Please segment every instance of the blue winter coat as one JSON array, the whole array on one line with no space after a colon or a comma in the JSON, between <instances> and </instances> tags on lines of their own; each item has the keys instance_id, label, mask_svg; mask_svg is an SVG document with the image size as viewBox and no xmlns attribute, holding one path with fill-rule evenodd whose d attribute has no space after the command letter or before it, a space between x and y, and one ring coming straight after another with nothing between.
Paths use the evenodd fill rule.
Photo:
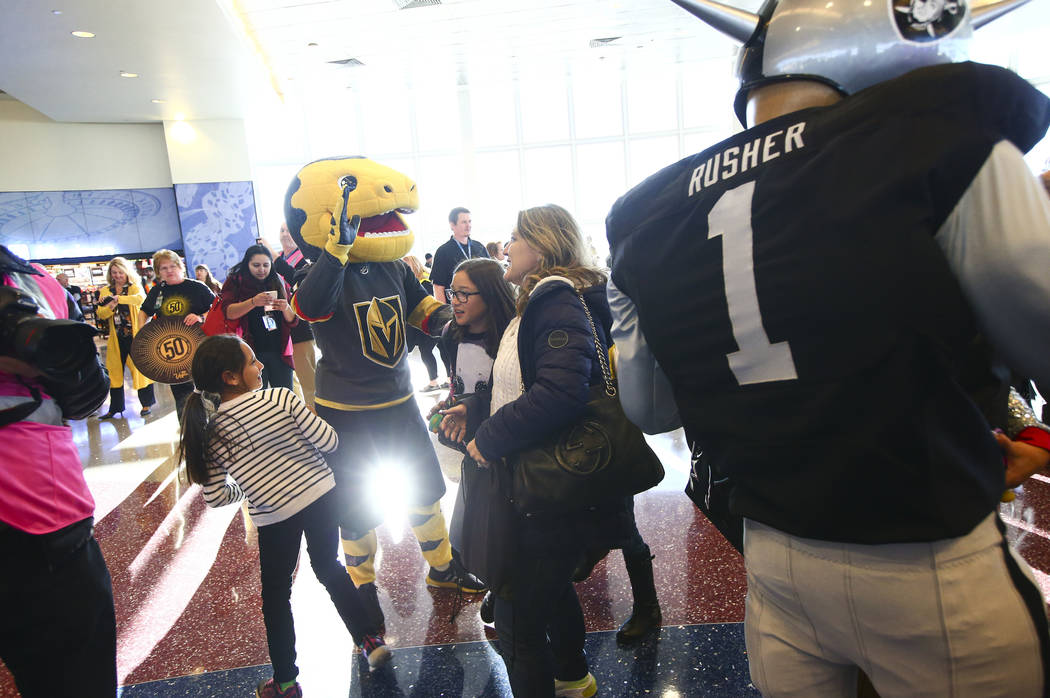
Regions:
<instances>
[{"instance_id":1,"label":"blue winter coat","mask_svg":"<svg viewBox=\"0 0 1050 698\"><path fill-rule=\"evenodd\" d=\"M505 405L480 425L475 436L476 446L490 463L556 435L561 429L577 420L584 413L592 385L602 385L603 378L587 316L572 287L567 283L548 281L534 291L522 315L518 333L518 354L525 391L519 398ZM529 516L523 529L523 543L530 548L574 547L601 548L619 547L633 529L625 499L614 499L606 505L559 516ZM603 345L609 347L611 315L604 286L594 286L583 291Z\"/></svg>"}]
</instances>

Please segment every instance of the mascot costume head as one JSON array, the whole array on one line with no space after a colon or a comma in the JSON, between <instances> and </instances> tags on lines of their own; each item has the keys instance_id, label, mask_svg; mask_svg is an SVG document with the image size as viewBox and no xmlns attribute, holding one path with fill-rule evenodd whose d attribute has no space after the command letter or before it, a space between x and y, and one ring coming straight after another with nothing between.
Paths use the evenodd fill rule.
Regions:
<instances>
[{"instance_id":1,"label":"mascot costume head","mask_svg":"<svg viewBox=\"0 0 1050 698\"><path fill-rule=\"evenodd\" d=\"M363 157L338 157L318 160L305 165L292 180L285 198L285 219L290 233L305 256L316 262L321 251L342 231L342 238L338 240L338 249L347 252L349 262L387 262L399 259L411 250L415 237L401 214L413 213L420 206L416 184L406 175ZM350 218L359 218L359 226L353 231Z\"/></svg>"},{"instance_id":2,"label":"mascot costume head","mask_svg":"<svg viewBox=\"0 0 1050 698\"><path fill-rule=\"evenodd\" d=\"M830 86L845 96L923 66L966 60L972 32L1029 0L1003 0L971 5L969 0L767 0L756 14L710 0L671 0L727 36L743 44L738 56L737 75L741 84L734 104L739 121L746 127L746 102L751 89L780 81L795 79L814 80Z\"/></svg>"}]
</instances>

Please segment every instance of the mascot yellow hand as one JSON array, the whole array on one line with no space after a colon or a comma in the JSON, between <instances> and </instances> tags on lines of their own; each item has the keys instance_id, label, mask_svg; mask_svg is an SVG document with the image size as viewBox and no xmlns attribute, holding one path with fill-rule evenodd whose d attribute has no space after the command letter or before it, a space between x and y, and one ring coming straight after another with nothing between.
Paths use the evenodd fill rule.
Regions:
<instances>
[{"instance_id":1,"label":"mascot yellow hand","mask_svg":"<svg viewBox=\"0 0 1050 698\"><path fill-rule=\"evenodd\" d=\"M326 250L340 261L343 265L347 264L351 246L354 242L360 226L361 218L356 214L348 221L347 216L348 200L352 187L346 184L343 188L340 208L338 212L333 214L331 220L331 226L325 246Z\"/></svg>"}]
</instances>

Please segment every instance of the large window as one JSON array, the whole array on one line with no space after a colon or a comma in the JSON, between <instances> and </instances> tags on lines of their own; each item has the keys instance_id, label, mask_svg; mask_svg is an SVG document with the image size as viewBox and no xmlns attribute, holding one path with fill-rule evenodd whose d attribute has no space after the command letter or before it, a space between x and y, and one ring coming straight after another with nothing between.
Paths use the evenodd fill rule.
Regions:
<instances>
[{"instance_id":1,"label":"large window","mask_svg":"<svg viewBox=\"0 0 1050 698\"><path fill-rule=\"evenodd\" d=\"M447 214L454 205L470 207L478 241L505 240L520 208L554 202L573 212L601 259L605 253L604 219L612 203L630 188L662 168L720 142L741 128L731 106L738 86L733 76L734 57L728 44L725 56L634 71L597 61L567 70L562 66L533 67L518 80L496 80L494 67L469 86L429 77L415 91L365 83L334 98L333 108L298 118L292 105L249 125L261 225L267 237L273 235L282 215L283 197L290 175L311 158L360 153L416 178L422 209L408 218L417 235L416 254L431 251L449 237ZM975 33L974 57L1010 66L1050 93L1050 69L1038 38L1022 26L1008 26L1009 17ZM1034 171L1050 166L1049 138L1026 156Z\"/></svg>"},{"instance_id":2,"label":"large window","mask_svg":"<svg viewBox=\"0 0 1050 698\"><path fill-rule=\"evenodd\" d=\"M530 80L519 84L520 106L519 106L522 124L522 138L525 143L535 143L551 141L564 141L569 139L569 116L567 83L562 77L546 80Z\"/></svg>"},{"instance_id":3,"label":"large window","mask_svg":"<svg viewBox=\"0 0 1050 698\"><path fill-rule=\"evenodd\" d=\"M530 207L550 203L557 203L571 209L575 208L574 178L571 146L567 145L537 148L525 148L524 153L524 196L523 207Z\"/></svg>"}]
</instances>

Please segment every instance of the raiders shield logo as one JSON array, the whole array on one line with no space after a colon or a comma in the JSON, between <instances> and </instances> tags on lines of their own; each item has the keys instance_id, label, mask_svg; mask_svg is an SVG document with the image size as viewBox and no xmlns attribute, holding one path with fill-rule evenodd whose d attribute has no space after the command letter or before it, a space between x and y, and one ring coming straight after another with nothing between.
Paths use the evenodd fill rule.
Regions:
<instances>
[{"instance_id":1,"label":"raiders shield logo","mask_svg":"<svg viewBox=\"0 0 1050 698\"><path fill-rule=\"evenodd\" d=\"M966 8L963 0L893 0L893 14L902 37L907 40L919 42L935 41L951 33L960 25L965 15Z\"/></svg>"},{"instance_id":2,"label":"raiders shield logo","mask_svg":"<svg viewBox=\"0 0 1050 698\"><path fill-rule=\"evenodd\" d=\"M353 304L358 325L363 355L370 360L382 366L395 367L402 359L405 340L403 313L400 296L396 295L380 299L373 297L371 301Z\"/></svg>"}]
</instances>

